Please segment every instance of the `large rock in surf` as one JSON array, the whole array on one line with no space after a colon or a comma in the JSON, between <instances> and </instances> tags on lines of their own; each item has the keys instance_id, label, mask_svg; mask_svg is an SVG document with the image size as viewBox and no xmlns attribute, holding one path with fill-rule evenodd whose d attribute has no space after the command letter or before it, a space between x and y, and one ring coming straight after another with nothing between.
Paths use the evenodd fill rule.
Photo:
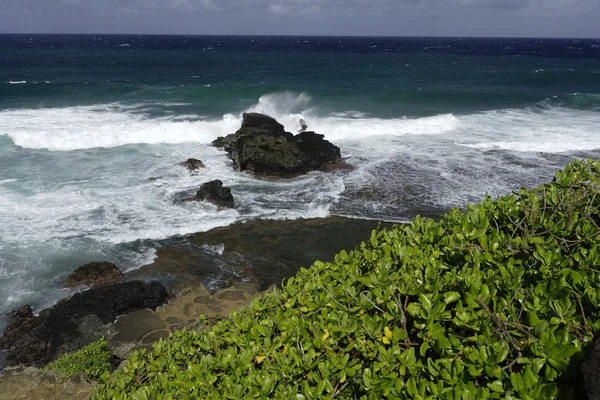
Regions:
<instances>
[{"instance_id":1,"label":"large rock in surf","mask_svg":"<svg viewBox=\"0 0 600 400\"><path fill-rule=\"evenodd\" d=\"M213 145L224 149L230 154L236 170L243 171L247 170L261 176L279 178L289 178L315 170L327 169L330 165L339 162L341 158L340 148L325 140L324 136L311 131L305 131L296 135L285 131L284 127L273 118L266 115L255 113L244 113L241 128L236 132L224 137L220 137L213 141Z\"/></svg>"},{"instance_id":2,"label":"large rock in surf","mask_svg":"<svg viewBox=\"0 0 600 400\"><path fill-rule=\"evenodd\" d=\"M63 286L68 288L73 287L86 285L87 286L94 286L96 285L113 283L120 280L123 275L116 265L110 262L91 262L77 268L74 272L70 274L64 282Z\"/></svg>"},{"instance_id":3,"label":"large rock in surf","mask_svg":"<svg viewBox=\"0 0 600 400\"><path fill-rule=\"evenodd\" d=\"M0 338L0 349L6 350L6 360L10 365L23 364L33 364L42 365L54 359L63 352L73 351L97 340L104 335L117 316L145 308L155 308L165 303L169 297L164 286L157 282L130 281L115 284L94 287L84 292L77 293L70 298L64 300L34 316L29 307L23 307L11 315L12 321Z\"/></svg>"},{"instance_id":4,"label":"large rock in surf","mask_svg":"<svg viewBox=\"0 0 600 400\"><path fill-rule=\"evenodd\" d=\"M210 202L221 208L234 208L234 199L231 193L230 187L223 187L222 181L218 180L207 182L202 185L199 191L198 190L194 199L197 200L204 201L205 200Z\"/></svg>"}]
</instances>

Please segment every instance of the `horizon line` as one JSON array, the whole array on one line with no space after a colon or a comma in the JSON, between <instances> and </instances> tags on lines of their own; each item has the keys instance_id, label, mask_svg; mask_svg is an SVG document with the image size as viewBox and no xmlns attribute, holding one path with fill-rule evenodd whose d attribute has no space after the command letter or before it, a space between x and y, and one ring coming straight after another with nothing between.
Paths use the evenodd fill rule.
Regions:
<instances>
[{"instance_id":1,"label":"horizon line","mask_svg":"<svg viewBox=\"0 0 600 400\"><path fill-rule=\"evenodd\" d=\"M37 32L22 33L6 32L0 32L0 36L13 35L13 36L42 35L72 35L91 36L95 35L110 36L171 36L175 37L179 36L196 37L300 37L313 38L317 37L344 38L378 38L401 39L517 39L540 40L556 40L560 39L567 40L600 40L600 37L554 36L462 36L458 35L454 36L438 35L337 35L286 34L208 34L204 33L198 34L172 33L103 33L99 32L93 33L85 33L65 32L59 33Z\"/></svg>"}]
</instances>

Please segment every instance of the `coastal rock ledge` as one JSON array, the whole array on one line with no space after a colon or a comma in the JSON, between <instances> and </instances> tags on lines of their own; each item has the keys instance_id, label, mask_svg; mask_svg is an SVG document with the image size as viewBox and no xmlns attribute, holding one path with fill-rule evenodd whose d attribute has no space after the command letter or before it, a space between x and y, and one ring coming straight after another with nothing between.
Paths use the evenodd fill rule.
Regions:
<instances>
[{"instance_id":1,"label":"coastal rock ledge","mask_svg":"<svg viewBox=\"0 0 600 400\"><path fill-rule=\"evenodd\" d=\"M271 117L263 114L255 113L244 113L241 128L233 134L218 138L212 143L216 147L222 148L228 152L234 164L234 168L239 171L249 171L257 175L270 178L291 178L315 170L325 170L330 168L341 160L341 153L339 148L323 138L325 136L308 130L295 135L285 131L284 126Z\"/></svg>"},{"instance_id":2,"label":"coastal rock ledge","mask_svg":"<svg viewBox=\"0 0 600 400\"><path fill-rule=\"evenodd\" d=\"M9 315L12 321L0 338L0 350L4 350L8 365L26 364L43 365L66 352L72 352L101 338L106 332L117 316L146 308L154 309L168 301L169 297L165 287L157 282L126 281L114 284L97 286L83 292L76 293L71 297L60 301L55 305L34 315L30 307L25 306Z\"/></svg>"},{"instance_id":3,"label":"coastal rock ledge","mask_svg":"<svg viewBox=\"0 0 600 400\"><path fill-rule=\"evenodd\" d=\"M72 273L71 273L63 283L64 288L69 288L79 286L92 286L113 283L122 279L123 275L117 266L110 262L92 262L79 267Z\"/></svg>"}]
</instances>

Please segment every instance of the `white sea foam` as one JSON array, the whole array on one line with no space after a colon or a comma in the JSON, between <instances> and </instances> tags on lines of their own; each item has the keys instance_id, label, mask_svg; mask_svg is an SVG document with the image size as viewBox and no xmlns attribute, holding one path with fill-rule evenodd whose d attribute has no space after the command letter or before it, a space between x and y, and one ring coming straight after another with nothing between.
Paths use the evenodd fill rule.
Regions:
<instances>
[{"instance_id":1,"label":"white sea foam","mask_svg":"<svg viewBox=\"0 0 600 400\"><path fill-rule=\"evenodd\" d=\"M448 114L418 118L395 118L391 119L369 118L357 111L347 111L326 117L318 115L318 110L311 109L311 99L309 95L285 92L265 95L247 112L260 112L274 116L290 131L294 132L299 129L299 119L305 119L309 129L325 134L327 139L340 142L365 140L369 137L389 137L411 135L447 135L456 137L455 144L476 149L502 149L520 151L562 152L597 148L594 130L600 123L600 113L554 107L538 110L515 109L490 111L464 116ZM157 144L173 144L189 142L208 144L218 136L225 135L235 131L240 125L242 115L226 114L221 119L207 120L200 116L189 115L167 116L151 119L140 113L148 104L132 105L114 103L107 105L25 110L7 110L0 112L0 132L9 135L16 145L26 148L65 151L98 147L113 147L136 143ZM176 106L189 104L172 102L161 105Z\"/></svg>"},{"instance_id":2,"label":"white sea foam","mask_svg":"<svg viewBox=\"0 0 600 400\"><path fill-rule=\"evenodd\" d=\"M135 105L116 103L102 105L59 108L7 110L0 111L0 135L7 135L21 149L7 149L7 167L0 170L0 254L0 284L2 292L0 311L25 302L54 301L71 293L59 288L61 276L69 273L61 262L80 257L82 262L111 258L127 271L153 261L156 256L153 240L200 231L256 218L277 219L321 217L336 214L405 221L414 208L440 210L478 200L484 193L503 194L524 183L536 183L557 166L537 152L554 153L598 148L599 112L556 107L552 101L537 108L488 111L467 115L443 114L418 118L377 118L353 110L337 113L320 113L307 94L281 93L264 95L248 110L270 114L283 124L288 131L295 132L302 117L310 129L323 134L338 146L354 169L327 174L316 172L292 180L266 181L233 170L226 154L208 144L215 138L235 131L241 124L240 112L209 120L200 115L144 116L145 110L189 104L149 102ZM193 195L203 182L219 178L232 189L236 204L235 210L219 210L209 203L180 201ZM202 159L207 166L196 176L176 164L190 157ZM489 149L509 150L500 154L490 153ZM24 264L27 268L16 269L11 266ZM53 258L52 274L47 259Z\"/></svg>"},{"instance_id":3,"label":"white sea foam","mask_svg":"<svg viewBox=\"0 0 600 400\"><path fill-rule=\"evenodd\" d=\"M342 118L346 117L355 118L362 118L366 117L367 114L363 112L355 110L346 110L348 111L338 112L333 112L331 115L334 117L338 117Z\"/></svg>"},{"instance_id":4,"label":"white sea foam","mask_svg":"<svg viewBox=\"0 0 600 400\"><path fill-rule=\"evenodd\" d=\"M592 150L600 148L600 144L598 141L572 142L564 143L564 141L560 139L554 141L545 143L538 141L524 142L526 141L506 141L488 142L469 144L464 144L464 146L476 149L491 150L508 150L520 152L532 152L555 153L560 153L587 150Z\"/></svg>"},{"instance_id":5,"label":"white sea foam","mask_svg":"<svg viewBox=\"0 0 600 400\"><path fill-rule=\"evenodd\" d=\"M207 253L212 254L223 255L223 254L225 250L225 245L223 244L219 244L217 245L207 245L201 246L205 249Z\"/></svg>"},{"instance_id":6,"label":"white sea foam","mask_svg":"<svg viewBox=\"0 0 600 400\"><path fill-rule=\"evenodd\" d=\"M129 112L124 107L115 111L114 106L95 106L91 107L77 107L30 110L8 110L0 112L1 133L7 133L17 145L25 148L57 150L65 151L98 147L113 147L138 143L156 144L160 143L209 142L218 136L234 132L240 120L232 116L226 116L220 121L198 121L194 122L184 121L156 121L135 113Z\"/></svg>"},{"instance_id":7,"label":"white sea foam","mask_svg":"<svg viewBox=\"0 0 600 400\"><path fill-rule=\"evenodd\" d=\"M523 152L536 152L559 153L583 150L591 150L600 148L600 142L597 136L597 128L600 124L600 113L556 107L541 110L537 109L524 110L520 109L512 109L486 112L472 115L461 118L465 135L457 140L456 144L470 148L486 150L490 149Z\"/></svg>"},{"instance_id":8,"label":"white sea foam","mask_svg":"<svg viewBox=\"0 0 600 400\"><path fill-rule=\"evenodd\" d=\"M9 135L15 144L24 148L69 151L102 147L107 148L139 143L152 144L185 144L185 146L159 147L149 153L142 149L132 157L127 149L112 153L76 153L68 156L55 155L56 160L49 164L60 168L64 159L73 181L53 181L53 175L66 172L49 170L35 179L49 182L28 195L14 191L12 177L1 180L0 209L5 211L1 222L11 241L47 243L83 234L97 241L118 244L143 239L156 239L205 230L256 217L277 219L327 216L349 183L360 186L372 179L368 168L410 156L422 163L446 162L456 149L465 148L469 158L477 157L477 151L495 149L523 152L561 152L599 148L595 127L600 126L600 113L559 108L499 110L460 116L445 114L430 117L385 119L361 117L356 113L334 116L319 116L317 110L311 109L311 98L305 94L280 93L265 95L248 111L268 113L284 123L287 130L295 131L300 117L307 121L309 129L322 133L341 147L343 155L358 167L343 179L333 174L316 173L291 181L261 181L233 171L225 154L208 145L215 137L233 132L240 126L241 115L228 114L217 120L180 121L175 117L146 118L137 111L146 105L111 104L98 106L24 110L7 110L0 112L0 132ZM218 211L209 204L193 203L178 204L177 197L187 190L191 196L201 183L213 179L221 179L234 190L237 205L236 210ZM175 163L193 156L203 159L207 167L200 176L191 176ZM444 165L440 165L438 175L446 182L451 182L455 175ZM164 177L156 182L145 182L150 175ZM131 161L139 159L145 160L132 168Z\"/></svg>"},{"instance_id":9,"label":"white sea foam","mask_svg":"<svg viewBox=\"0 0 600 400\"><path fill-rule=\"evenodd\" d=\"M130 256L131 260L129 268L125 268L122 272L127 272L138 268L144 265L152 264L157 258L157 253L155 247L148 247L144 249L146 250L141 251Z\"/></svg>"},{"instance_id":10,"label":"white sea foam","mask_svg":"<svg viewBox=\"0 0 600 400\"><path fill-rule=\"evenodd\" d=\"M8 81L7 83L12 85L21 84L25 84L28 82L23 80L24 81Z\"/></svg>"},{"instance_id":11,"label":"white sea foam","mask_svg":"<svg viewBox=\"0 0 600 400\"><path fill-rule=\"evenodd\" d=\"M392 136L415 135L435 135L448 133L458 128L460 124L460 120L451 114L445 114L431 117L415 118L382 119L376 118L365 118L361 119L336 117L317 119L313 121L307 120L309 129L313 129L318 132L326 133L326 138L333 141L340 140L359 140L366 137L373 136Z\"/></svg>"},{"instance_id":12,"label":"white sea foam","mask_svg":"<svg viewBox=\"0 0 600 400\"><path fill-rule=\"evenodd\" d=\"M135 143L158 144L173 144L189 142L209 143L217 137L236 131L241 123L241 115L226 114L220 120L181 120L181 116L165 117L150 119L139 113L149 105L127 105L114 103L105 105L60 108L5 110L0 112L0 126L4 127L0 133L7 133L19 147L35 149L47 149L55 151L66 151L98 147L115 147ZM249 108L247 112L259 112L274 116L291 132L298 131L300 118L306 119L309 129L324 133L329 140L353 139L375 135L439 134L451 131L458 127L460 121L451 114L422 118L381 119L373 118L362 118L355 112L348 117L319 117L309 106L311 99L305 94L282 93L262 96L256 105ZM185 103L168 103L169 106L188 105Z\"/></svg>"}]
</instances>

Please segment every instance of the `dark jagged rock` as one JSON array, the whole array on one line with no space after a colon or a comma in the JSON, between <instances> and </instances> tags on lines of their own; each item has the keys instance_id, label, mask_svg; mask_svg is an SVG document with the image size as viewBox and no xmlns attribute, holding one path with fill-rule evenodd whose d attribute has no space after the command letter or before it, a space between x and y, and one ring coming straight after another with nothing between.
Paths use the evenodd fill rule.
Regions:
<instances>
[{"instance_id":1,"label":"dark jagged rock","mask_svg":"<svg viewBox=\"0 0 600 400\"><path fill-rule=\"evenodd\" d=\"M77 268L74 272L69 275L63 284L64 287L73 287L85 285L90 286L113 283L120 280L123 275L116 265L110 262L91 262Z\"/></svg>"},{"instance_id":2,"label":"dark jagged rock","mask_svg":"<svg viewBox=\"0 0 600 400\"><path fill-rule=\"evenodd\" d=\"M310 131L304 131L296 135L285 131L284 127L273 118L262 114L254 113L244 113L241 128L236 132L227 136L218 138L212 142L214 146L222 148L229 153L237 170L242 171L247 170L256 174L267 177L288 178L303 174L313 170L323 170L332 164L339 162L341 158L340 149L324 139L324 136Z\"/></svg>"},{"instance_id":3,"label":"dark jagged rock","mask_svg":"<svg viewBox=\"0 0 600 400\"><path fill-rule=\"evenodd\" d=\"M205 200L211 202L219 207L228 208L234 208L234 199L231 193L230 187L223 187L222 181L218 180L214 180L203 184L200 189L195 196L195 200Z\"/></svg>"},{"instance_id":4,"label":"dark jagged rock","mask_svg":"<svg viewBox=\"0 0 600 400\"><path fill-rule=\"evenodd\" d=\"M600 340L596 340L592 348L591 352L587 354L581 368L581 377L583 381L583 391L587 394L587 398L591 400L596 400L600 399ZM581 393L579 398L583 398L583 393Z\"/></svg>"},{"instance_id":5,"label":"dark jagged rock","mask_svg":"<svg viewBox=\"0 0 600 400\"><path fill-rule=\"evenodd\" d=\"M155 308L165 303L169 298L164 286L157 282L128 281L110 285L94 287L84 292L77 293L70 298L61 301L52 307L42 311L37 317L24 309L13 314L14 318L0 339L0 349L6 350L6 360L10 365L23 364L44 364L52 360L61 353L62 348L74 349L69 344L78 342L78 347L88 344L100 338L104 332L98 330L97 335L89 335L90 315L94 315L98 318L90 318L96 327L113 323L117 316L133 311L146 308ZM81 327L87 327L85 332L80 332Z\"/></svg>"},{"instance_id":6,"label":"dark jagged rock","mask_svg":"<svg viewBox=\"0 0 600 400\"><path fill-rule=\"evenodd\" d=\"M179 165L187 168L188 171L193 172L197 171L197 170L205 167L205 166L201 160L193 158L189 158L189 159L185 161L178 164Z\"/></svg>"},{"instance_id":7,"label":"dark jagged rock","mask_svg":"<svg viewBox=\"0 0 600 400\"><path fill-rule=\"evenodd\" d=\"M24 320L28 318L33 317L33 312L30 306L29 305L25 305L23 306L17 310L12 311L6 314L7 317L12 320Z\"/></svg>"}]
</instances>

